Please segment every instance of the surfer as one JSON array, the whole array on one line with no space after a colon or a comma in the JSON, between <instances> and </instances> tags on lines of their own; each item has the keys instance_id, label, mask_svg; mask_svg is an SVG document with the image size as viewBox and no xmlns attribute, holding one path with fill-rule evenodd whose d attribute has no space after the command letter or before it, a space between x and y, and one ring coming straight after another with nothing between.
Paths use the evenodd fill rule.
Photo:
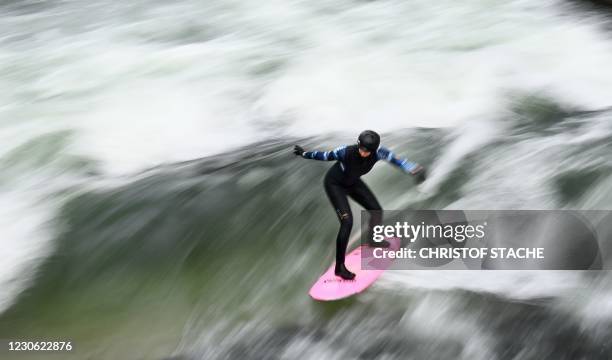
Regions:
<instances>
[{"instance_id":1,"label":"surfer","mask_svg":"<svg viewBox=\"0 0 612 360\"><path fill-rule=\"evenodd\" d=\"M371 232L375 224L381 223L381 206L372 192L360 177L370 171L378 160L386 161L413 175L418 183L424 182L426 174L425 169L419 164L398 158L387 148L380 146L380 136L374 131L366 130L359 135L357 144L339 147L332 151L305 151L300 145L295 145L294 154L307 159L337 162L327 171L324 181L325 191L337 214L340 224L336 242L336 253L335 274L346 280L352 280L356 275L345 267L345 255L348 242L353 223L353 219L348 200L349 196L367 210L371 210L369 226ZM370 235L368 245L375 247L388 247L389 243L385 240L375 242Z\"/></svg>"}]
</instances>

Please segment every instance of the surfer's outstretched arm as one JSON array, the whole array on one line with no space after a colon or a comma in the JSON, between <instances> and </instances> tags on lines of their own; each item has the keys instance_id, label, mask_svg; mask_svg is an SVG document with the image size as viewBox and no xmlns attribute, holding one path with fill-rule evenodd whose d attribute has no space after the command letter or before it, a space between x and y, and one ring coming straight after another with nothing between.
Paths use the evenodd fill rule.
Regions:
<instances>
[{"instance_id":1,"label":"surfer's outstretched arm","mask_svg":"<svg viewBox=\"0 0 612 360\"><path fill-rule=\"evenodd\" d=\"M346 150L346 146L342 146L337 148L332 151L324 151L326 152L318 151L304 151L304 149L297 145L296 145L293 152L297 155L307 159L311 159L323 161L340 161L344 159Z\"/></svg>"},{"instance_id":2,"label":"surfer's outstretched arm","mask_svg":"<svg viewBox=\"0 0 612 360\"><path fill-rule=\"evenodd\" d=\"M386 161L395 166L399 168L403 171L410 174L415 176L416 180L420 183L425 180L425 169L419 164L415 162L407 161L409 160L396 157L394 153L390 150L386 148L381 146L377 151L377 155L379 160Z\"/></svg>"}]
</instances>

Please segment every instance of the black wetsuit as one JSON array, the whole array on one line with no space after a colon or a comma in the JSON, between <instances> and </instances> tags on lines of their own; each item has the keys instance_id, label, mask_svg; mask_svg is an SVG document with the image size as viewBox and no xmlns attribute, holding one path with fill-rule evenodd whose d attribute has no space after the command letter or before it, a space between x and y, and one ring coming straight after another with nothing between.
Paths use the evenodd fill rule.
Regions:
<instances>
[{"instance_id":1,"label":"black wetsuit","mask_svg":"<svg viewBox=\"0 0 612 360\"><path fill-rule=\"evenodd\" d=\"M338 147L333 151L323 152L315 151L302 153L304 158L328 161L336 160L337 162L330 168L325 177L324 184L327 195L335 210L340 222L340 229L337 236L336 249L336 264L344 264L346 250L353 223L353 217L347 197L350 197L367 210L377 210L370 213L369 227L371 232L373 226L379 223L382 219L381 206L372 192L360 177L370 171L378 160L385 160L407 172L411 172L420 167L418 164L403 159L399 159L388 149L381 147L366 158L361 157L357 145Z\"/></svg>"}]
</instances>

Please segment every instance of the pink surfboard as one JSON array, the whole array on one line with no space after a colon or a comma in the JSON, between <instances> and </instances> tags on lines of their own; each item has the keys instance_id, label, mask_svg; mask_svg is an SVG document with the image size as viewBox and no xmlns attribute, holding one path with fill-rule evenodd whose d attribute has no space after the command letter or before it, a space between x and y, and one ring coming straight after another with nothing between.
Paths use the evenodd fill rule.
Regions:
<instances>
[{"instance_id":1,"label":"pink surfboard","mask_svg":"<svg viewBox=\"0 0 612 360\"><path fill-rule=\"evenodd\" d=\"M320 277L310 290L309 294L313 299L321 301L329 301L343 299L363 291L373 284L383 272L391 266L393 259L387 257L383 258L374 258L374 248L362 245L350 252L346 257L345 264L348 269L356 274L355 280L345 280L334 274L335 263ZM390 247L382 250L389 251L395 251L399 249L401 241L397 238L387 238L390 243ZM364 269L362 269L362 257L364 262Z\"/></svg>"}]
</instances>

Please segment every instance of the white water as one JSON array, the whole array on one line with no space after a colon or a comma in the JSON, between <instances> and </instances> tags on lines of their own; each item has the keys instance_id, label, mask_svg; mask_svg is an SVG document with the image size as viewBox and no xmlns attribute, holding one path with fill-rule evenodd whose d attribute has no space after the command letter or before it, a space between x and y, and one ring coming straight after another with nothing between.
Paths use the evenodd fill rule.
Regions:
<instances>
[{"instance_id":1,"label":"white water","mask_svg":"<svg viewBox=\"0 0 612 360\"><path fill-rule=\"evenodd\" d=\"M595 19L568 15L561 1L373 1L224 1L197 2L141 1L129 6L112 1L95 2L81 1L52 2L28 12L13 11L7 6L0 8L1 43L0 50L0 159L10 155L12 167L2 170L0 196L4 223L0 245L4 250L0 278L0 310L20 289L13 280L43 255L54 233L43 225L54 216L55 205L44 198L66 180L83 176L80 169L66 165L77 156L105 175L125 175L157 164L207 156L270 137L299 137L341 132L352 136L367 127L383 131L415 127L456 127L456 141L434 165L433 174L439 181L452 170L453 164L497 137L508 108L508 93L546 94L569 107L595 108L608 106L612 85L612 47ZM17 157L13 150L43 135L66 130L66 141L53 152L32 154L22 149ZM495 199L473 197L458 205L486 206ZM48 186L35 189L18 179L33 179ZM50 155L45 161L32 163L31 156ZM532 183L536 194L542 194L537 175Z\"/></svg>"}]
</instances>

